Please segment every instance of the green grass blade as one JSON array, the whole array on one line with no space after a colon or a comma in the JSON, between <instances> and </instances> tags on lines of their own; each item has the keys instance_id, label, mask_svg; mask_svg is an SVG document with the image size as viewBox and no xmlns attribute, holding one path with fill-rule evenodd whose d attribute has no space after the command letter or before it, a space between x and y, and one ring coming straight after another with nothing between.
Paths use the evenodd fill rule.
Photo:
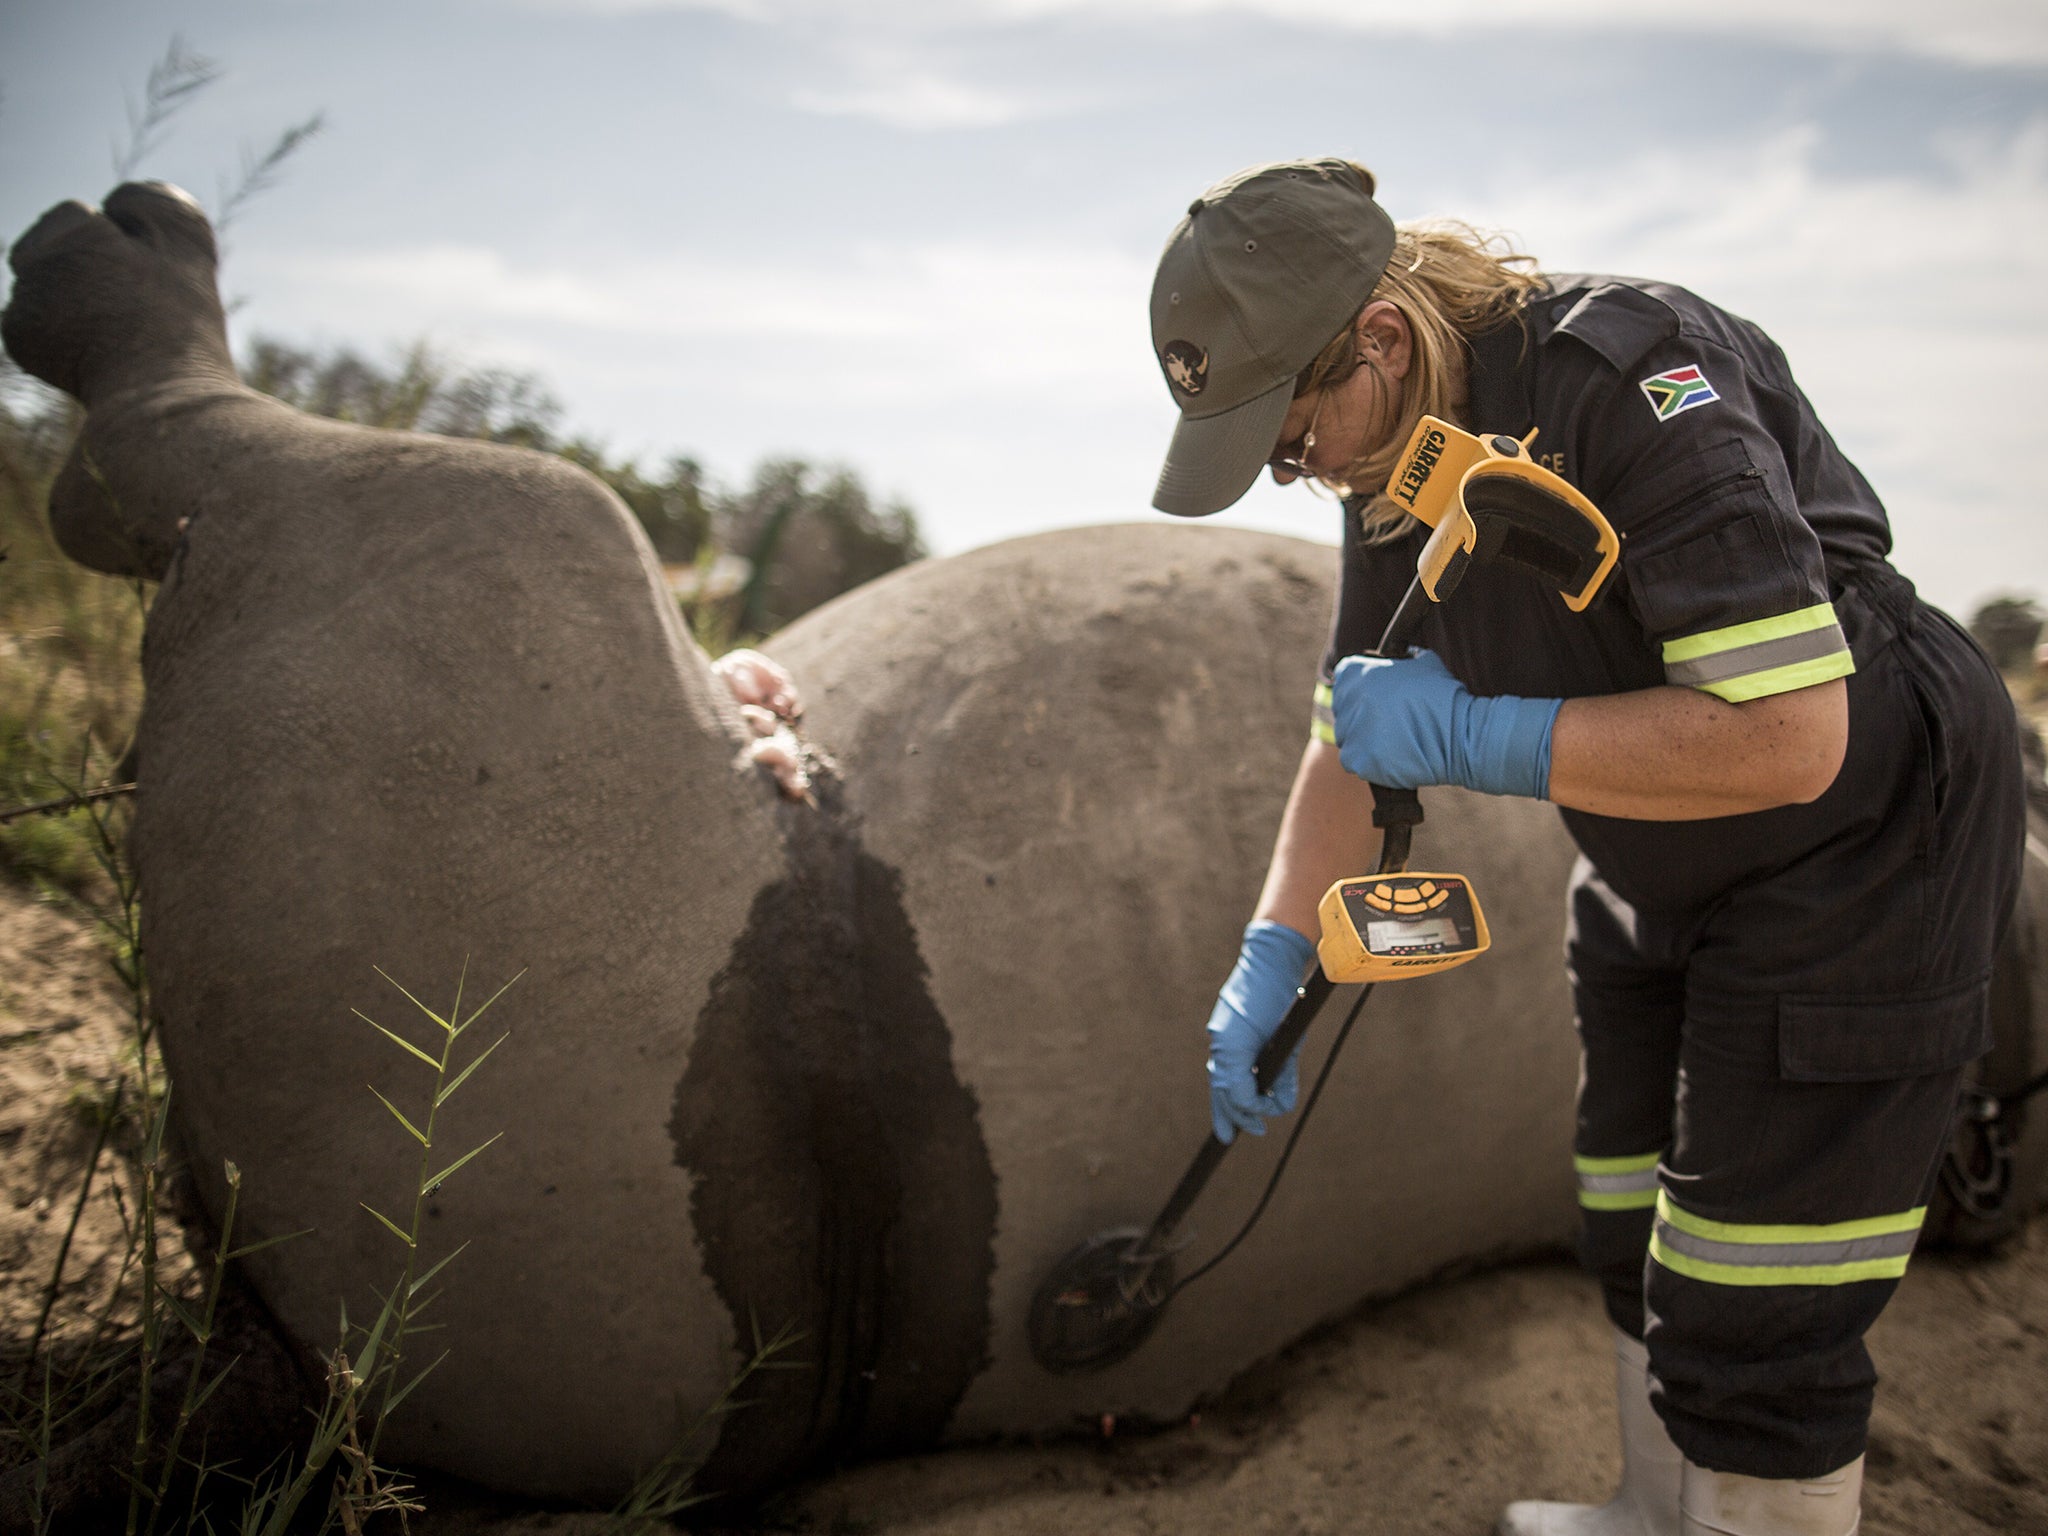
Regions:
<instances>
[{"instance_id":1,"label":"green grass blade","mask_svg":"<svg viewBox=\"0 0 2048 1536\"><path fill-rule=\"evenodd\" d=\"M449 1018L454 1021L451 1030L451 1037L462 1032L462 1003L466 987L468 966L471 958L466 952L458 976L458 983L453 1003L449 1013Z\"/></svg>"},{"instance_id":2,"label":"green grass blade","mask_svg":"<svg viewBox=\"0 0 2048 1536\"><path fill-rule=\"evenodd\" d=\"M469 1239L465 1241L412 1282L408 1290L407 1301L415 1296L470 1245Z\"/></svg>"},{"instance_id":3,"label":"green grass blade","mask_svg":"<svg viewBox=\"0 0 2048 1536\"><path fill-rule=\"evenodd\" d=\"M196 1317L174 1296L160 1287L158 1293L161 1302L166 1309L187 1331L197 1341L204 1343L208 1336L201 1321Z\"/></svg>"},{"instance_id":4,"label":"green grass blade","mask_svg":"<svg viewBox=\"0 0 2048 1536\"><path fill-rule=\"evenodd\" d=\"M140 1479L128 1468L115 1468L115 1475L132 1489L140 1493L146 1501L154 1502L155 1496L154 1487Z\"/></svg>"},{"instance_id":5,"label":"green grass blade","mask_svg":"<svg viewBox=\"0 0 2048 1536\"><path fill-rule=\"evenodd\" d=\"M445 1350L409 1381L395 1391L387 1402L382 1405L381 1412L387 1415L395 1411L404 1400L449 1354Z\"/></svg>"},{"instance_id":6,"label":"green grass blade","mask_svg":"<svg viewBox=\"0 0 2048 1536\"><path fill-rule=\"evenodd\" d=\"M454 1173L493 1144L505 1134L502 1130L491 1137L429 1180L427 1186L429 1191L439 1187Z\"/></svg>"},{"instance_id":7,"label":"green grass blade","mask_svg":"<svg viewBox=\"0 0 2048 1536\"><path fill-rule=\"evenodd\" d=\"M508 1032L502 1035L473 1060L451 1081L446 1084L435 1096L434 1107L438 1109L497 1048L510 1036Z\"/></svg>"},{"instance_id":8,"label":"green grass blade","mask_svg":"<svg viewBox=\"0 0 2048 1536\"><path fill-rule=\"evenodd\" d=\"M391 1101L372 1085L366 1085L376 1098L423 1148L431 1145L427 1136L418 1129Z\"/></svg>"},{"instance_id":9,"label":"green grass blade","mask_svg":"<svg viewBox=\"0 0 2048 1536\"><path fill-rule=\"evenodd\" d=\"M190 1416L195 1417L207 1401L219 1387L233 1368L239 1361L242 1356L238 1355L228 1361L214 1378L209 1382L195 1395L189 1411Z\"/></svg>"},{"instance_id":10,"label":"green grass blade","mask_svg":"<svg viewBox=\"0 0 2048 1536\"><path fill-rule=\"evenodd\" d=\"M360 1205L409 1248L417 1247L413 1237L387 1217L365 1203L359 1201Z\"/></svg>"},{"instance_id":11,"label":"green grass blade","mask_svg":"<svg viewBox=\"0 0 2048 1536\"><path fill-rule=\"evenodd\" d=\"M452 1033L458 1036L479 1020L487 1010L526 974L526 967L522 969L500 987L490 998L456 1026Z\"/></svg>"},{"instance_id":12,"label":"green grass blade","mask_svg":"<svg viewBox=\"0 0 2048 1536\"><path fill-rule=\"evenodd\" d=\"M397 1034L356 1009L350 1009L360 1018L405 1050L438 1072L441 1068L440 1062Z\"/></svg>"},{"instance_id":13,"label":"green grass blade","mask_svg":"<svg viewBox=\"0 0 2048 1536\"><path fill-rule=\"evenodd\" d=\"M423 1013L445 1031L453 1032L454 1027L446 1020L418 999L380 967L374 967L377 973L399 991Z\"/></svg>"},{"instance_id":14,"label":"green grass blade","mask_svg":"<svg viewBox=\"0 0 2048 1536\"><path fill-rule=\"evenodd\" d=\"M374 1374L376 1357L381 1345L384 1332L393 1313L390 1304L387 1300L370 1329L360 1350L355 1365L355 1373L358 1380L366 1384L371 1380Z\"/></svg>"},{"instance_id":15,"label":"green grass blade","mask_svg":"<svg viewBox=\"0 0 2048 1536\"><path fill-rule=\"evenodd\" d=\"M173 1085L165 1080L162 1097L158 1101L143 1156L143 1167L154 1166L161 1156L162 1142L168 1122Z\"/></svg>"},{"instance_id":16,"label":"green grass blade","mask_svg":"<svg viewBox=\"0 0 2048 1536\"><path fill-rule=\"evenodd\" d=\"M279 1244L312 1234L317 1229L309 1228L257 1241L234 1249L223 1256L222 1262L233 1262Z\"/></svg>"}]
</instances>

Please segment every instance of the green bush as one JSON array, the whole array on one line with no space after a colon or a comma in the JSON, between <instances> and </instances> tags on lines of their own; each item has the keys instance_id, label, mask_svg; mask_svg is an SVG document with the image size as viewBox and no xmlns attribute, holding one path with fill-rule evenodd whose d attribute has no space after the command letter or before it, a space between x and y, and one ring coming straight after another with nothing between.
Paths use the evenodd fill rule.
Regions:
<instances>
[{"instance_id":1,"label":"green bush","mask_svg":"<svg viewBox=\"0 0 2048 1536\"><path fill-rule=\"evenodd\" d=\"M44 512L48 490L75 422L69 408L28 393L17 374L0 393L0 618L0 812L108 783L129 750L141 704L140 643L147 591L143 584L92 573L63 556L50 535ZM76 813L0 820L0 876L81 892L99 877L93 836Z\"/></svg>"}]
</instances>

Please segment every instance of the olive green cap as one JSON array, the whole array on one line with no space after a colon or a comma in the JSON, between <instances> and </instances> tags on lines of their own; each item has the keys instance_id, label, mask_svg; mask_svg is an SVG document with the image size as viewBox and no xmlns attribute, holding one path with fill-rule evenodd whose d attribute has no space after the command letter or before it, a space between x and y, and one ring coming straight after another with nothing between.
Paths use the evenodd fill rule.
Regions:
<instances>
[{"instance_id":1,"label":"olive green cap","mask_svg":"<svg viewBox=\"0 0 2048 1536\"><path fill-rule=\"evenodd\" d=\"M1364 306L1392 254L1395 227L1373 198L1371 180L1346 160L1321 160L1268 163L1242 171L1203 192L1168 238L1151 295L1151 338L1180 415L1153 498L1155 508L1184 517L1222 511L1246 493L1270 457L1293 396L1294 379Z\"/></svg>"}]
</instances>

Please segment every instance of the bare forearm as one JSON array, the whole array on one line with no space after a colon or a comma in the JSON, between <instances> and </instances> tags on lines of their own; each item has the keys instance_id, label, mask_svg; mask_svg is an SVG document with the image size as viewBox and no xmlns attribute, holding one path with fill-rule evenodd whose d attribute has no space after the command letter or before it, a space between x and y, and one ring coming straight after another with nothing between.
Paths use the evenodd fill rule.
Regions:
<instances>
[{"instance_id":1,"label":"bare forearm","mask_svg":"<svg viewBox=\"0 0 2048 1536\"><path fill-rule=\"evenodd\" d=\"M1812 801L1833 781L1847 747L1846 685L1840 680L1733 705L1693 688L1663 687L1625 694L1567 700L1557 717L1552 737L1548 798L1559 805L1612 817L1677 821L1729 815Z\"/></svg>"},{"instance_id":2,"label":"bare forearm","mask_svg":"<svg viewBox=\"0 0 2048 1536\"><path fill-rule=\"evenodd\" d=\"M1313 939L1319 933L1317 906L1324 892L1337 880L1370 870L1373 856L1372 796L1368 785L1343 770L1336 747L1312 740L1303 753L1254 917L1282 923Z\"/></svg>"}]
</instances>

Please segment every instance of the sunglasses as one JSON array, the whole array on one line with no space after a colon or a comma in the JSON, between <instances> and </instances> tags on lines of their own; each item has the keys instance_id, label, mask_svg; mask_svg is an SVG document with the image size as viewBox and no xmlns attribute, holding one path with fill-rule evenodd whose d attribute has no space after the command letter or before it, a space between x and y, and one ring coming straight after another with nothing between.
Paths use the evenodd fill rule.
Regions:
<instances>
[{"instance_id":1,"label":"sunglasses","mask_svg":"<svg viewBox=\"0 0 2048 1536\"><path fill-rule=\"evenodd\" d=\"M1268 462L1270 468L1286 472L1298 479L1314 480L1315 473L1306 462L1316 443L1315 429L1326 392L1320 392L1305 431L1299 440L1276 451Z\"/></svg>"},{"instance_id":2,"label":"sunglasses","mask_svg":"<svg viewBox=\"0 0 2048 1536\"><path fill-rule=\"evenodd\" d=\"M1312 492L1327 497L1333 494L1326 485L1320 472L1311 468L1307 461L1316 444L1316 427L1328 390L1319 392L1306 429L1300 439L1279 449L1268 461L1269 468L1286 473L1309 486Z\"/></svg>"}]
</instances>

